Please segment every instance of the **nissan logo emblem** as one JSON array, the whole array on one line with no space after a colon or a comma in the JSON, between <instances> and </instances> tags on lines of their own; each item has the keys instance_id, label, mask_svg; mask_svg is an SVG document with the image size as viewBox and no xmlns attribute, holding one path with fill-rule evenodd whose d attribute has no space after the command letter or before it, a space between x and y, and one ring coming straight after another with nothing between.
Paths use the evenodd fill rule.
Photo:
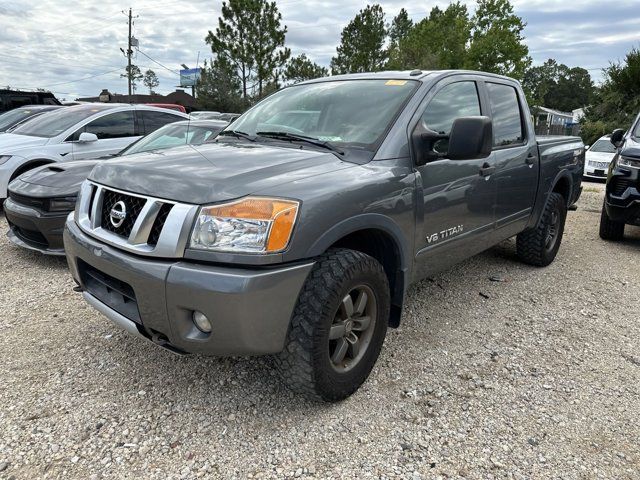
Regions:
<instances>
[{"instance_id":1,"label":"nissan logo emblem","mask_svg":"<svg viewBox=\"0 0 640 480\"><path fill-rule=\"evenodd\" d=\"M109 216L111 224L116 228L120 227L126 218L127 214L125 202L121 201L117 201L113 206L110 211Z\"/></svg>"}]
</instances>

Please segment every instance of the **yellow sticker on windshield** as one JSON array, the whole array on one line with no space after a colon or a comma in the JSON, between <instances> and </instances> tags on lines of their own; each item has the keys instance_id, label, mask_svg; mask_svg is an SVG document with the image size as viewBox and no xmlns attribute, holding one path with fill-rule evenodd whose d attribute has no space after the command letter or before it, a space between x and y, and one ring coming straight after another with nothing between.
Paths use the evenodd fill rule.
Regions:
<instances>
[{"instance_id":1,"label":"yellow sticker on windshield","mask_svg":"<svg viewBox=\"0 0 640 480\"><path fill-rule=\"evenodd\" d=\"M385 85L392 86L402 86L406 84L408 82L405 80L388 80L385 84Z\"/></svg>"}]
</instances>

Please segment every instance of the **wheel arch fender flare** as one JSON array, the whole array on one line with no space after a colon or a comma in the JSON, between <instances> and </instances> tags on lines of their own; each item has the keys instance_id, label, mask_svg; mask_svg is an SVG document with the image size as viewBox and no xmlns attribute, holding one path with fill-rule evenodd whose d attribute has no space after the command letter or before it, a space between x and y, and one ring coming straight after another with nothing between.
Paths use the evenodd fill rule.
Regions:
<instances>
[{"instance_id":1,"label":"wheel arch fender flare","mask_svg":"<svg viewBox=\"0 0 640 480\"><path fill-rule=\"evenodd\" d=\"M549 184L548 189L544 190L540 189L540 190L534 209L534 214L527 228L536 228L542 220L542 214L551 194L556 191L557 187L560 185L566 186L566 191L560 192L565 198L568 207L570 202L573 197L573 191L574 187L572 177L569 171L565 170L560 170Z\"/></svg>"},{"instance_id":2,"label":"wheel arch fender flare","mask_svg":"<svg viewBox=\"0 0 640 480\"><path fill-rule=\"evenodd\" d=\"M405 235L397 224L387 216L373 213L361 214L345 219L334 225L322 234L308 249L307 254L310 257L314 257L323 253L332 245L348 235L361 230L374 229L378 229L389 235L394 241L398 248L400 256L400 266L402 270L408 270L409 248L403 239Z\"/></svg>"}]
</instances>

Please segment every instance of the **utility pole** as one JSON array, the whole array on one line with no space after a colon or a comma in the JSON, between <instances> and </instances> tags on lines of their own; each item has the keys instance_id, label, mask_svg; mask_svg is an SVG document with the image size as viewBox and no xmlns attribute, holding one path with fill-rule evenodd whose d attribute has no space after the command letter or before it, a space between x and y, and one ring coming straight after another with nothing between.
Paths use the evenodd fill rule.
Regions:
<instances>
[{"instance_id":1,"label":"utility pole","mask_svg":"<svg viewBox=\"0 0 640 480\"><path fill-rule=\"evenodd\" d=\"M132 64L131 60L133 52L132 49L132 10L130 7L128 17L128 46L127 50L128 64L128 93L129 99L128 97L129 102L131 101L132 89Z\"/></svg>"}]
</instances>

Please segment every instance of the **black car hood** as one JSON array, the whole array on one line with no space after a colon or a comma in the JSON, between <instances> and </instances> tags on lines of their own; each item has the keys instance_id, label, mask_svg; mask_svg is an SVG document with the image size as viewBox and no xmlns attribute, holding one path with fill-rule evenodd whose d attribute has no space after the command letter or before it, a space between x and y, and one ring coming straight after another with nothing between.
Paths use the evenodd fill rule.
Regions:
<instances>
[{"instance_id":1,"label":"black car hood","mask_svg":"<svg viewBox=\"0 0 640 480\"><path fill-rule=\"evenodd\" d=\"M97 160L87 160L49 164L35 169L28 172L19 177L19 181L12 183L10 188L14 193L18 193L36 197L63 196L75 195L80 189L82 182L87 179L90 172L99 161Z\"/></svg>"},{"instance_id":2,"label":"black car hood","mask_svg":"<svg viewBox=\"0 0 640 480\"><path fill-rule=\"evenodd\" d=\"M95 167L89 178L101 184L132 192L185 203L198 204L214 203L240 197L303 178L341 169L352 168L355 164L343 161L332 153L306 149L282 147L274 145L223 142L196 146L185 146L162 151L137 154L134 162L124 157L101 163Z\"/></svg>"}]
</instances>

